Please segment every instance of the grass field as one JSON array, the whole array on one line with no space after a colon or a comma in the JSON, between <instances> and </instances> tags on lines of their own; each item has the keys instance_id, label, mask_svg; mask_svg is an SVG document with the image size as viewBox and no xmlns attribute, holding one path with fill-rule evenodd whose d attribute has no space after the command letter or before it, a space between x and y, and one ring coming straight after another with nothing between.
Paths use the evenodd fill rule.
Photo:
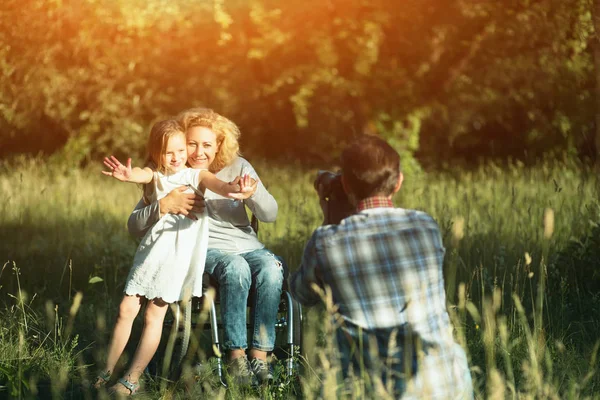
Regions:
<instances>
[{"instance_id":1,"label":"grass field","mask_svg":"<svg viewBox=\"0 0 600 400\"><path fill-rule=\"evenodd\" d=\"M597 175L587 167L568 162L557 164L488 166L472 171L455 171L408 176L395 202L398 206L421 209L431 214L441 227L447 252L445 269L449 308L455 323L458 340L467 348L477 395L481 398L600 398L600 380L596 374L600 316L600 190ZM0 279L0 397L29 398L93 398L82 384L97 372L96 362L101 360L136 244L126 231L126 220L141 194L136 185L117 183L100 175L100 168L73 170L44 164L42 160L17 160L0 166ZM166 385L148 381L144 398L237 398L340 397L336 366L327 362L332 351L326 307L308 311L301 382L245 391L234 388L226 391L213 384L213 376ZM298 266L305 240L322 219L312 184L315 171L293 166L274 166L255 162L260 176L280 205L277 223L260 225L260 237L266 245L286 260L292 271ZM364 398L359 379L349 398Z\"/></svg>"}]
</instances>

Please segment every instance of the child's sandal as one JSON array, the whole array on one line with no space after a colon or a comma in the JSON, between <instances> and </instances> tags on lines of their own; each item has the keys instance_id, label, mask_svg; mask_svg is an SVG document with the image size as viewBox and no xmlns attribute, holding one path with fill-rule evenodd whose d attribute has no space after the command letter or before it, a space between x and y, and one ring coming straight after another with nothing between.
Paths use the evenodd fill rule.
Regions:
<instances>
[{"instance_id":1,"label":"child's sandal","mask_svg":"<svg viewBox=\"0 0 600 400\"><path fill-rule=\"evenodd\" d=\"M111 375L110 371L103 371L98 374L94 382L91 387L94 389L99 389L104 386L109 382Z\"/></svg>"},{"instance_id":2,"label":"child's sandal","mask_svg":"<svg viewBox=\"0 0 600 400\"><path fill-rule=\"evenodd\" d=\"M111 387L111 388L110 392L114 393L118 393L124 395L131 396L135 395L138 390L140 386L139 382L135 383L129 381L123 378L118 379L118 383ZM120 387L121 385L129 391L129 393L124 392L122 388Z\"/></svg>"}]
</instances>

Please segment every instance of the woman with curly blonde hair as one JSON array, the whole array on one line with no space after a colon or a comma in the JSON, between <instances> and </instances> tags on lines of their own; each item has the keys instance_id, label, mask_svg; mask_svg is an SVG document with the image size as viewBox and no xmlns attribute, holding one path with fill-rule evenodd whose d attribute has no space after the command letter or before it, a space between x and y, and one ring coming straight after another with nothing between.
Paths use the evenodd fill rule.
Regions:
<instances>
[{"instance_id":1,"label":"woman with curly blonde hair","mask_svg":"<svg viewBox=\"0 0 600 400\"><path fill-rule=\"evenodd\" d=\"M239 129L233 122L210 109L202 108L193 108L180 113L177 118L187 132L192 129L198 127L203 127L213 131L216 135L216 143L219 150L215 153L214 160L207 166L211 172L217 172L233 162L239 155L239 144L238 140L241 134Z\"/></svg>"},{"instance_id":2,"label":"woman with curly blonde hair","mask_svg":"<svg viewBox=\"0 0 600 400\"><path fill-rule=\"evenodd\" d=\"M209 238L205 269L218 282L224 333L223 347L229 352L229 373L240 386L272 380L273 376L266 360L267 354L274 349L276 317L280 299L284 273L283 262L260 242L251 226L245 207L249 208L260 222L273 222L277 215L278 207L274 198L265 188L251 164L239 155L239 128L230 120L207 108L192 108L181 113L177 118L185 129L187 138L188 165L192 168L208 169L224 182L231 182L246 174L254 179L252 196L243 201L235 201L206 190L203 199L196 195L184 194L185 187L174 190L160 201L147 205L140 201L129 218L128 224L129 232L135 236L141 236L166 213L187 215L193 219L193 211L200 211L205 205L209 218ZM251 307L252 339L249 347L246 326L246 308L250 289L255 293Z\"/></svg>"}]
</instances>

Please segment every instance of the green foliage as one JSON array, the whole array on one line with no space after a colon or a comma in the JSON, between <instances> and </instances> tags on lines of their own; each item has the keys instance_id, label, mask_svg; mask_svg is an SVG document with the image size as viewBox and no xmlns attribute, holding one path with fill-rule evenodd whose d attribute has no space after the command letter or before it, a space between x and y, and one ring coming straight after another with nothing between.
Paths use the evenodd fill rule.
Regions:
<instances>
[{"instance_id":1,"label":"green foliage","mask_svg":"<svg viewBox=\"0 0 600 400\"><path fill-rule=\"evenodd\" d=\"M77 369L76 364L79 360L81 350L78 335L72 335L72 317L65 326L62 318L58 313L58 305L53 309L51 303L46 303L46 316L41 315L37 309L42 308L35 304L35 296L29 300L27 293L21 290L19 285L18 291L14 295L9 293L10 300L0 305L4 323L0 331L0 392L5 391L11 398L29 398L37 395L40 387L48 387L55 396L64 391L69 381ZM21 270L13 263L12 271L18 283ZM6 262L0 274L9 274Z\"/></svg>"},{"instance_id":2,"label":"green foliage","mask_svg":"<svg viewBox=\"0 0 600 400\"><path fill-rule=\"evenodd\" d=\"M598 339L600 302L595 278L598 255L598 178L595 171L574 162L547 162L529 168L519 161L503 166L491 164L467 171L454 168L444 172L407 173L403 187L394 200L399 207L422 209L431 214L440 225L447 253L445 271L450 309L458 314L457 333L463 332L478 392L489 395L501 389L506 393L513 389L525 396L543 393L572 398L596 395L599 383L595 373L594 346ZM96 371L96 367L83 367L101 362L136 245L126 232L125 221L142 193L136 186L116 182L99 174L100 166L81 170L47 163L43 158L20 158L0 164L0 190L4 195L0 208L0 262L10 261L0 275L0 320L5 321L0 328L0 386L25 397L36 398L35 391L50 387L55 397L80 398L83 385ZM295 270L300 262L305 241L323 219L312 183L317 172L294 165L280 165L253 160L260 177L280 204L276 223L260 225L260 240L286 260L290 270ZM332 358L324 321L328 317L318 309L309 313L302 355L306 356L301 397L318 397L323 375L335 393L337 370L323 366L323 360ZM148 383L152 394L184 398L190 393L205 398L221 393L211 377L198 383L185 381L167 389L162 382ZM274 387L267 393L250 392L249 396L280 398L297 395L295 389ZM549 238L544 232L544 210L554 210L554 227ZM540 317L537 309L541 271L545 272L544 306ZM75 317L69 312L78 292L84 293L80 311ZM455 232L462 223L462 238L457 241ZM208 348L208 337L199 341Z\"/></svg>"},{"instance_id":3,"label":"green foliage","mask_svg":"<svg viewBox=\"0 0 600 400\"><path fill-rule=\"evenodd\" d=\"M594 78L590 45L594 34L590 12L591 0L512 1L507 4L494 1L424 2L420 0L406 0L400 8L392 2L293 0L284 3L272 0L194 2L189 0L163 1L68 2L31 0L5 0L0 7L0 130L0 157L17 152L56 153L56 159L70 167L111 152L140 156L151 122L190 107L206 104L234 120L242 127L245 153L274 157L294 157L321 162L333 160L347 141L365 131L373 131L397 143L409 160L418 149L420 157L439 162L454 158L505 157L534 158L543 153L590 154L593 142Z\"/></svg>"},{"instance_id":4,"label":"green foliage","mask_svg":"<svg viewBox=\"0 0 600 400\"><path fill-rule=\"evenodd\" d=\"M100 166L86 170L65 169L38 157L29 159L24 157L11 163L0 163L0 190L3 196L0 206L0 254L4 261L11 260L37 272L22 282L24 290L49 298L54 298L88 288L91 275L101 277L104 282L95 284L101 292L107 288L113 293L119 293L122 280L126 275L135 250L135 242L127 233L123 215L129 214L142 191L134 185L113 185L100 172ZM9 293L15 292L14 281L5 281L0 283ZM107 210L106 204L114 204Z\"/></svg>"},{"instance_id":5,"label":"green foliage","mask_svg":"<svg viewBox=\"0 0 600 400\"><path fill-rule=\"evenodd\" d=\"M394 119L386 114L379 115L375 122L376 131L381 133L382 137L387 140L390 145L396 149L400 155L403 173L412 176L418 175L421 171L421 167L415 157L415 153L419 150L419 142L423 120L427 118L429 110L417 110L407 115L405 121Z\"/></svg>"},{"instance_id":6,"label":"green foliage","mask_svg":"<svg viewBox=\"0 0 600 400\"><path fill-rule=\"evenodd\" d=\"M475 29L472 38L464 43L466 57L461 59L446 86L445 98L435 115L441 119L431 120L433 129L448 129L448 143L461 152L477 152L479 157L533 154L550 150L575 153L593 137L592 121L594 108L592 88L594 63L588 48L594 35L590 17L591 1L574 0L562 1L548 0L534 3L519 1L508 4L486 1L464 7L460 10Z\"/></svg>"},{"instance_id":7,"label":"green foliage","mask_svg":"<svg viewBox=\"0 0 600 400\"><path fill-rule=\"evenodd\" d=\"M600 293L600 232L599 217L600 205L594 201L582 214L582 218L587 219L591 226L590 230L579 237L572 237L564 249L553 258L549 270L549 275L552 280L559 284L554 287L556 293L561 293L563 299L567 287L574 286L578 288L578 296L584 308L590 313L600 312L598 301L598 293ZM562 303L562 316L563 324L574 323L579 324L577 307L575 302Z\"/></svg>"}]
</instances>

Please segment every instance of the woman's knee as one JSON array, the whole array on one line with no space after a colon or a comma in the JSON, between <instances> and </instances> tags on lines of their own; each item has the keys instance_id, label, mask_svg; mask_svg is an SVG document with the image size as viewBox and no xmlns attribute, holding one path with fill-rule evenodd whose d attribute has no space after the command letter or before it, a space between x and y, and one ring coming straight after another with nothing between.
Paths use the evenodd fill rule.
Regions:
<instances>
[{"instance_id":1,"label":"woman's knee","mask_svg":"<svg viewBox=\"0 0 600 400\"><path fill-rule=\"evenodd\" d=\"M218 261L214 269L213 275L215 276L220 284L228 282L244 282L249 283L251 280L251 273L250 268L246 260L241 256L234 254L224 254Z\"/></svg>"},{"instance_id":2,"label":"woman's knee","mask_svg":"<svg viewBox=\"0 0 600 400\"><path fill-rule=\"evenodd\" d=\"M285 268L283 263L280 259L273 257L267 257L262 259L260 265L256 269L256 280L257 284L265 285L276 288L281 288L283 281Z\"/></svg>"}]
</instances>

